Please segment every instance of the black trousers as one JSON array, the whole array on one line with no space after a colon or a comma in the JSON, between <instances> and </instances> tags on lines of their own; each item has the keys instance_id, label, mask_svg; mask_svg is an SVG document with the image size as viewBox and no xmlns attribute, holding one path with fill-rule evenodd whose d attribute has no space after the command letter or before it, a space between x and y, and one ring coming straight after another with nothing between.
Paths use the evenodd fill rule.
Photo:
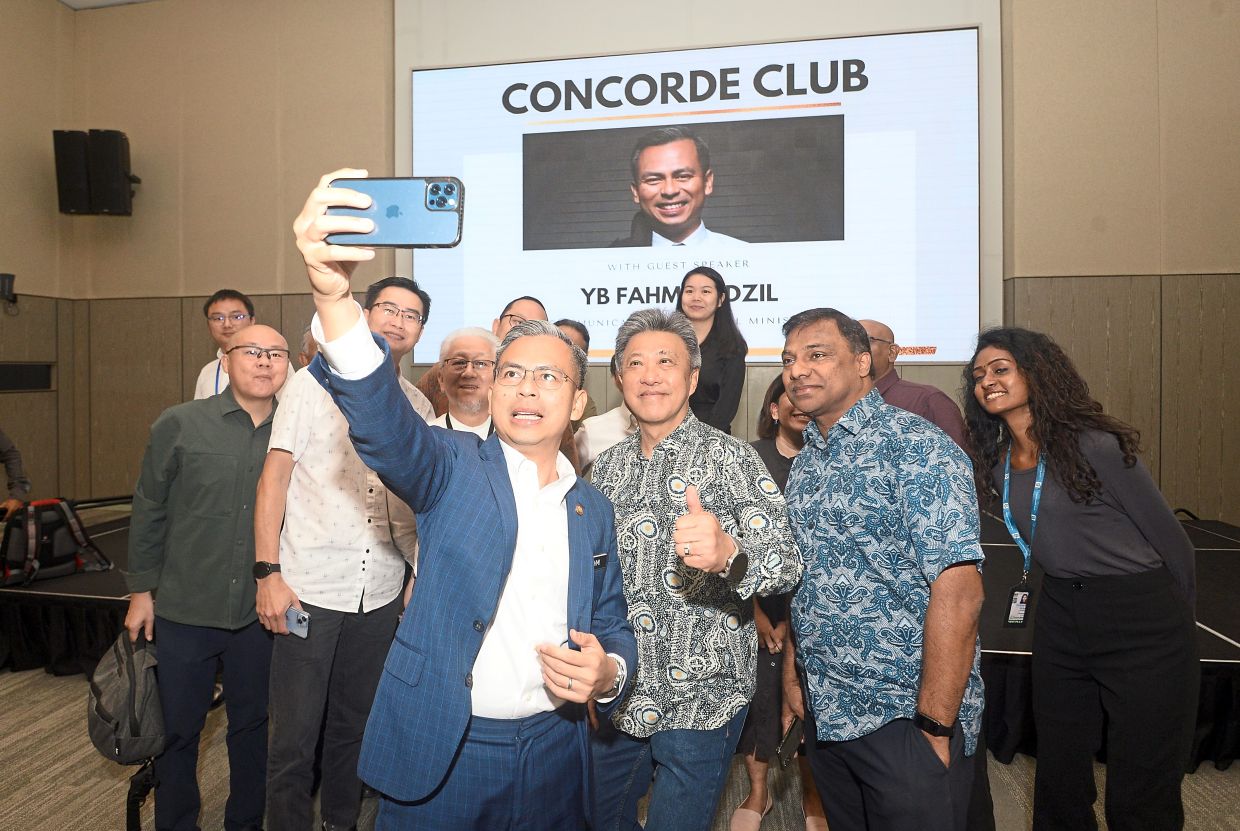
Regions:
<instances>
[{"instance_id":1,"label":"black trousers","mask_svg":"<svg viewBox=\"0 0 1240 831\"><path fill-rule=\"evenodd\" d=\"M1192 614L1165 567L1137 574L1100 577L1044 578L1035 621L1032 664L1033 706L1037 738L1034 829L1096 829L1093 806L1096 796L1092 764L1106 730L1107 766L1105 815L1110 831L1178 829L1184 825L1180 786L1188 764L1195 721L1200 673Z\"/></svg>"},{"instance_id":2,"label":"black trousers","mask_svg":"<svg viewBox=\"0 0 1240 831\"><path fill-rule=\"evenodd\" d=\"M309 831L312 824L312 791L316 744L322 728L323 740L320 806L323 821L346 829L356 824L359 811L362 785L357 775L357 763L364 731L386 656L395 633L402 604L400 597L370 613L334 611L303 603L303 609L311 615L307 639L285 634L276 636L270 675L271 736L267 767L268 785L267 831Z\"/></svg>"},{"instance_id":3,"label":"black trousers","mask_svg":"<svg viewBox=\"0 0 1240 831\"><path fill-rule=\"evenodd\" d=\"M962 831L966 828L977 755L964 756L964 737L958 721L950 742L950 766L945 768L923 732L909 719L897 719L858 739L834 742L813 742L807 740L809 762L831 831Z\"/></svg>"},{"instance_id":4,"label":"black trousers","mask_svg":"<svg viewBox=\"0 0 1240 831\"><path fill-rule=\"evenodd\" d=\"M164 752L155 759L154 772L159 783L155 791L155 823L157 831L195 831L200 810L200 795L196 777L200 734L211 704L218 665L222 664L228 727L226 739L229 764L229 790L223 826L229 831L241 831L262 828L267 744L268 673L271 657L271 635L256 621L237 631L181 624L157 617L153 633L159 656L156 674L167 742Z\"/></svg>"}]
</instances>

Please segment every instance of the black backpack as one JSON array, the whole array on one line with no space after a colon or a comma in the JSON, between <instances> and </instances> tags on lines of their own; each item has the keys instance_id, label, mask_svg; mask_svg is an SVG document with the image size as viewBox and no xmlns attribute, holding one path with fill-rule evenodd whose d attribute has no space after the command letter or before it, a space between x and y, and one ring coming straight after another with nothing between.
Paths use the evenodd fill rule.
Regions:
<instances>
[{"instance_id":1,"label":"black backpack","mask_svg":"<svg viewBox=\"0 0 1240 831\"><path fill-rule=\"evenodd\" d=\"M0 550L3 555L3 570L0 574L0 586L27 585L35 580L71 575L83 571L104 571L112 569L112 563L89 538L71 503L64 499L54 498L26 503L6 524Z\"/></svg>"},{"instance_id":2,"label":"black backpack","mask_svg":"<svg viewBox=\"0 0 1240 831\"><path fill-rule=\"evenodd\" d=\"M155 667L157 663L155 646L140 636L136 643L130 641L128 630L123 630L97 666L89 685L87 724L92 744L108 759L126 765L141 764L141 768L131 777L127 803L127 831L140 831L140 809L149 791L156 786L151 761L164 750L165 741L163 716L156 681Z\"/></svg>"}]
</instances>

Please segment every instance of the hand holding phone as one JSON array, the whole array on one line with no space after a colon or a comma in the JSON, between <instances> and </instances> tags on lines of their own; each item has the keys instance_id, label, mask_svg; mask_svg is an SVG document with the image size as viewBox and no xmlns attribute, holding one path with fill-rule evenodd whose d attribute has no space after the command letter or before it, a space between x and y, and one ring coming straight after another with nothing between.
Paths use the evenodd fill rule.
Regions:
<instances>
[{"instance_id":1,"label":"hand holding phone","mask_svg":"<svg viewBox=\"0 0 1240 831\"><path fill-rule=\"evenodd\" d=\"M333 189L348 188L371 197L370 206L363 208L352 206L330 206L326 215L370 219L374 229L365 233L346 231L328 233L326 241L333 245L380 247L419 248L453 247L460 242L463 222L464 187L458 178L446 176L425 178L343 178L331 181L328 186Z\"/></svg>"},{"instance_id":2,"label":"hand holding phone","mask_svg":"<svg viewBox=\"0 0 1240 831\"><path fill-rule=\"evenodd\" d=\"M294 606L291 606L286 610L285 617L287 627L290 634L304 639L308 637L308 631L310 620L310 614Z\"/></svg>"}]
</instances>

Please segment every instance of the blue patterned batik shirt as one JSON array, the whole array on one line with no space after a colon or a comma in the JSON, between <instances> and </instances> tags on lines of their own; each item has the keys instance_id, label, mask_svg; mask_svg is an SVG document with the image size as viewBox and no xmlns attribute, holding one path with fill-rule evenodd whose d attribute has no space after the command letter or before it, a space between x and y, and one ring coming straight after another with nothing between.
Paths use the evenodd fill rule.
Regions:
<instances>
[{"instance_id":1,"label":"blue patterned batik shirt","mask_svg":"<svg viewBox=\"0 0 1240 831\"><path fill-rule=\"evenodd\" d=\"M844 741L861 737L894 720L914 717L919 694L924 624L932 583L946 567L965 562L982 563L977 506L970 461L949 437L925 419L885 403L873 389L845 413L824 438L816 422L805 428L805 446L793 463L786 490L789 517L805 568L802 584L792 600L792 621L797 643L797 660L804 670L819 741ZM973 664L958 716L970 756L975 750L983 702L983 686L979 670L980 648L975 645Z\"/></svg>"},{"instance_id":2,"label":"blue patterned batik shirt","mask_svg":"<svg viewBox=\"0 0 1240 831\"><path fill-rule=\"evenodd\" d=\"M592 467L591 482L614 503L618 556L624 579L624 591L638 648L638 665L626 698L617 709L612 721L625 733L640 738L671 729L709 730L723 726L754 697L757 641L751 596L787 593L797 584L802 566L790 532L783 498L756 451L749 444L705 424L689 412L682 423L658 443L649 459L642 457L638 432L602 454ZM735 588L720 575L688 566L673 550L672 536L677 519L686 513L685 491L690 484L698 486L705 510L715 514L723 531L734 537L749 559L748 569Z\"/></svg>"}]
</instances>

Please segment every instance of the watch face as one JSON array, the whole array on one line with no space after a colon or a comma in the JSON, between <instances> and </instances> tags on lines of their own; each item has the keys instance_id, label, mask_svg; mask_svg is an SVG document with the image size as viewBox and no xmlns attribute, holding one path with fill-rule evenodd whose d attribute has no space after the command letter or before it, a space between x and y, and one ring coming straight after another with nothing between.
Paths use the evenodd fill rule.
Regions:
<instances>
[{"instance_id":1,"label":"watch face","mask_svg":"<svg viewBox=\"0 0 1240 831\"><path fill-rule=\"evenodd\" d=\"M265 562L256 562L252 570L253 575L255 579L262 579L270 575L272 571L270 564Z\"/></svg>"}]
</instances>

